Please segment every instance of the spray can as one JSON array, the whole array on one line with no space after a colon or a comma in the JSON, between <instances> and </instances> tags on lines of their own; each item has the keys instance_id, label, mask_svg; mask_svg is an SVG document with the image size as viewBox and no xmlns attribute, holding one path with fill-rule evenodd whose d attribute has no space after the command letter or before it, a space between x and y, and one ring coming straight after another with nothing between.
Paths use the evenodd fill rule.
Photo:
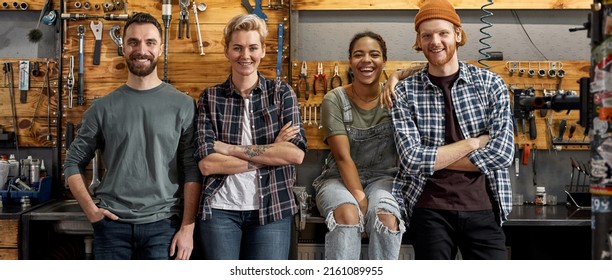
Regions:
<instances>
[{"instance_id":1,"label":"spray can","mask_svg":"<svg viewBox=\"0 0 612 280\"><path fill-rule=\"evenodd\" d=\"M40 160L38 159L32 159L30 162L30 185L32 185L39 182L40 178Z\"/></svg>"},{"instance_id":2,"label":"spray can","mask_svg":"<svg viewBox=\"0 0 612 280\"><path fill-rule=\"evenodd\" d=\"M21 159L20 161L21 167L20 171L20 176L21 178L25 178L25 180L24 180L26 184L30 184L31 180L30 175L31 175L30 171L30 167L32 159L32 156L29 156L25 159Z\"/></svg>"},{"instance_id":3,"label":"spray can","mask_svg":"<svg viewBox=\"0 0 612 280\"><path fill-rule=\"evenodd\" d=\"M9 177L15 177L19 176L19 163L16 159L14 154L10 154L8 161L9 165L10 165L9 172Z\"/></svg>"}]
</instances>

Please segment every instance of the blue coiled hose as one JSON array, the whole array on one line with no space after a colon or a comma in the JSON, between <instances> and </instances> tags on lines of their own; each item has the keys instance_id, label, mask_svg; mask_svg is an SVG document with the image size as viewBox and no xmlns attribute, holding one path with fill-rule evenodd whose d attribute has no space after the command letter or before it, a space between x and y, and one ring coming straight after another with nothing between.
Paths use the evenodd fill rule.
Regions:
<instances>
[{"instance_id":1,"label":"blue coiled hose","mask_svg":"<svg viewBox=\"0 0 612 280\"><path fill-rule=\"evenodd\" d=\"M486 9L486 7L493 5L493 0L488 0L487 3L482 6L481 9L484 13L484 15L480 17L480 20L485 26L479 29L483 36L479 41L484 46L479 49L479 53L485 57L478 60L478 61L485 69L489 69L490 67L489 65L483 62L483 61L491 59L491 55L485 50L491 49L491 45L484 41L493 37L489 33L484 30L492 27L492 24L485 19L494 15L492 12Z\"/></svg>"}]
</instances>

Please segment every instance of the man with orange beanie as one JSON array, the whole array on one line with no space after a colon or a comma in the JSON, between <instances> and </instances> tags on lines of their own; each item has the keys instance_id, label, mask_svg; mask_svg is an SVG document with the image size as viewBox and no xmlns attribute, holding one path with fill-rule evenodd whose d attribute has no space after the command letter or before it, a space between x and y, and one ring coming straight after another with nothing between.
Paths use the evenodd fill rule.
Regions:
<instances>
[{"instance_id":1,"label":"man with orange beanie","mask_svg":"<svg viewBox=\"0 0 612 280\"><path fill-rule=\"evenodd\" d=\"M408 71L394 73L387 84L396 92L396 99L392 109L392 115L400 164L400 170L395 180L393 193L401 205L417 259L455 259L458 249L463 259L506 259L505 238L501 225L511 210L511 186L507 169L513 160L514 140L508 92L503 79L493 72L459 61L457 55L457 48L465 44L466 38L459 16L452 5L446 0L430 0L423 3L414 20L417 35L413 48L424 53L428 63L424 68L408 76ZM406 78L398 83L398 78Z\"/></svg>"}]
</instances>

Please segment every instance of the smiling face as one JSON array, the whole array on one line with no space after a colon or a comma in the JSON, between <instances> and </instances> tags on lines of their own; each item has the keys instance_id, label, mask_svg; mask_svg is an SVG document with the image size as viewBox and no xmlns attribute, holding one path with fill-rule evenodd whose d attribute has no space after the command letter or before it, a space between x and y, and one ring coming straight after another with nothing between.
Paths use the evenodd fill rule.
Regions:
<instances>
[{"instance_id":1,"label":"smiling face","mask_svg":"<svg viewBox=\"0 0 612 280\"><path fill-rule=\"evenodd\" d=\"M162 48L161 37L157 28L152 24L146 23L142 24L138 23L134 23L126 29L124 37L125 44L124 49L124 53L128 68L131 74L141 77L147 76L151 74L155 71L158 60L162 52Z\"/></svg>"},{"instance_id":2,"label":"smiling face","mask_svg":"<svg viewBox=\"0 0 612 280\"><path fill-rule=\"evenodd\" d=\"M416 42L417 46L421 49L432 67L439 68L445 67L457 60L457 45L461 40L462 33L460 28L454 26L451 22L440 19L430 19L420 24Z\"/></svg>"},{"instance_id":3,"label":"smiling face","mask_svg":"<svg viewBox=\"0 0 612 280\"><path fill-rule=\"evenodd\" d=\"M354 76L354 81L366 85L370 85L374 83L378 83L381 74L385 64L383 50L379 42L371 37L365 36L355 41L355 42L350 52L349 62Z\"/></svg>"},{"instance_id":4,"label":"smiling face","mask_svg":"<svg viewBox=\"0 0 612 280\"><path fill-rule=\"evenodd\" d=\"M232 75L246 76L257 75L257 70L262 58L265 56L265 46L262 44L260 35L258 32L253 30L254 31L236 31L232 33L230 41L225 50L225 56L229 59L232 70Z\"/></svg>"}]
</instances>

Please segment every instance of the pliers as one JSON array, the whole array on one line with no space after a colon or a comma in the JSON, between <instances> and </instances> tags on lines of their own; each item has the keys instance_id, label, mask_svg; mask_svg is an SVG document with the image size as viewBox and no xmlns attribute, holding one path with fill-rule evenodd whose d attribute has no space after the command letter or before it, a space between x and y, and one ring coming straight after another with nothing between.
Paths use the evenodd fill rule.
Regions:
<instances>
[{"instance_id":1,"label":"pliers","mask_svg":"<svg viewBox=\"0 0 612 280\"><path fill-rule=\"evenodd\" d=\"M325 95L327 88L327 83L326 76L323 70L323 64L321 63L317 63L317 72L314 76L313 87L313 94L316 95L317 91L316 86L318 81L322 80L324 93Z\"/></svg>"},{"instance_id":2,"label":"pliers","mask_svg":"<svg viewBox=\"0 0 612 280\"><path fill-rule=\"evenodd\" d=\"M307 71L307 66L306 61L303 61L301 67L299 78L296 90L296 94L299 99L300 97L300 90L301 84L305 84L305 92L306 92L305 96L305 100L309 100L309 87Z\"/></svg>"},{"instance_id":3,"label":"pliers","mask_svg":"<svg viewBox=\"0 0 612 280\"><path fill-rule=\"evenodd\" d=\"M179 29L178 38L182 40L183 29L183 25L187 26L186 27L185 29L186 33L186 38L190 38L189 16L189 13L188 9L190 2L190 0L179 0L180 7L179 22Z\"/></svg>"},{"instance_id":4,"label":"pliers","mask_svg":"<svg viewBox=\"0 0 612 280\"><path fill-rule=\"evenodd\" d=\"M339 74L338 69L338 65L336 62L334 66L334 71L333 75L330 79L330 90L343 85L343 82L341 77ZM338 85L333 84L335 83L333 82L338 81Z\"/></svg>"}]
</instances>

